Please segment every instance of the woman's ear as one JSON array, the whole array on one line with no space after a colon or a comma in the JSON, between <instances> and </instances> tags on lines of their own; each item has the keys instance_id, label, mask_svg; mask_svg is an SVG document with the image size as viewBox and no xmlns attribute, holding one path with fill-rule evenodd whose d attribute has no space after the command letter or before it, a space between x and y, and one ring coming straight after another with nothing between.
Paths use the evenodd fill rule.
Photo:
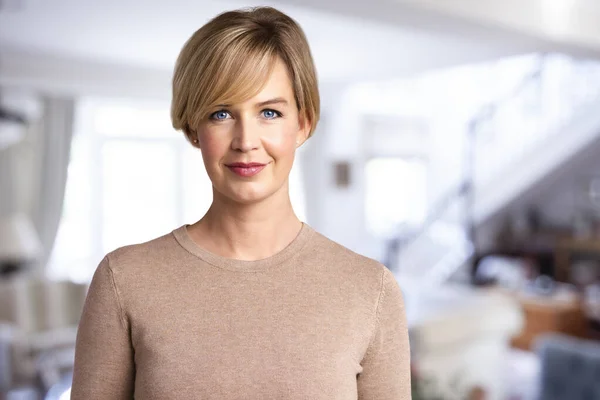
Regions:
<instances>
[{"instance_id":1,"label":"woman's ear","mask_svg":"<svg viewBox=\"0 0 600 400\"><path fill-rule=\"evenodd\" d=\"M190 129L189 128L187 133L186 131L186 135L187 135L189 140L195 148L200 148L199 143L199 142L196 131Z\"/></svg>"},{"instance_id":2,"label":"woman's ear","mask_svg":"<svg viewBox=\"0 0 600 400\"><path fill-rule=\"evenodd\" d=\"M297 147L300 147L308 138L311 128L311 124L310 122L304 115L300 114L299 117L299 128L296 137L296 143Z\"/></svg>"}]
</instances>

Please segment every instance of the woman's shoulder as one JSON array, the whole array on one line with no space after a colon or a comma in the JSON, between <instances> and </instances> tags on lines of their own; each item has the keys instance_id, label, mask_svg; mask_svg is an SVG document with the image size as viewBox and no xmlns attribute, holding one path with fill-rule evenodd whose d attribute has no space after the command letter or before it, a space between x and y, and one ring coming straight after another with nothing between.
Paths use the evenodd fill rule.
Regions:
<instances>
[{"instance_id":1,"label":"woman's shoulder","mask_svg":"<svg viewBox=\"0 0 600 400\"><path fill-rule=\"evenodd\" d=\"M348 272L352 274L358 274L362 276L369 275L377 279L381 279L382 275L387 268L381 263L374 259L358 253L316 231L312 239L312 245L309 253L325 262L329 265L335 265L339 270Z\"/></svg>"},{"instance_id":2,"label":"woman's shoulder","mask_svg":"<svg viewBox=\"0 0 600 400\"><path fill-rule=\"evenodd\" d=\"M147 272L154 265L159 265L168 260L173 260L173 255L178 245L171 232L170 232L143 242L121 246L107 253L105 257L113 271L122 273L126 272L135 273L141 269Z\"/></svg>"},{"instance_id":3,"label":"woman's shoulder","mask_svg":"<svg viewBox=\"0 0 600 400\"><path fill-rule=\"evenodd\" d=\"M344 288L337 293L345 293L350 303L357 299L362 304L366 304L371 308L377 303L381 293L395 286L395 278L391 271L382 263L372 258L360 254L333 240L317 232L313 235L311 248L305 254L310 263L320 275L319 281L330 287L339 287Z\"/></svg>"}]
</instances>

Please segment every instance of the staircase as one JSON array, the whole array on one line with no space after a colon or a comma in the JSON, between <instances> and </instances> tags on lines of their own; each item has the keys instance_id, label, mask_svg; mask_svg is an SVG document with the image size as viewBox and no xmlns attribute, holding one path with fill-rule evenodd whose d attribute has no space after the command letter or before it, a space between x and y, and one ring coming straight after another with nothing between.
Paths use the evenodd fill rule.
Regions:
<instances>
[{"instance_id":1,"label":"staircase","mask_svg":"<svg viewBox=\"0 0 600 400\"><path fill-rule=\"evenodd\" d=\"M421 288L436 288L458 272L477 251L474 241L475 230L524 196L541 182L550 177L583 152L594 146L600 147L600 63L580 61L557 55L540 55L529 69L525 71L513 90L504 97L484 105L474 114L464 132L468 139L464 157L464 177L432 207L428 217L420 228L409 236L393 238L388 245L387 264L400 281Z\"/></svg>"}]
</instances>

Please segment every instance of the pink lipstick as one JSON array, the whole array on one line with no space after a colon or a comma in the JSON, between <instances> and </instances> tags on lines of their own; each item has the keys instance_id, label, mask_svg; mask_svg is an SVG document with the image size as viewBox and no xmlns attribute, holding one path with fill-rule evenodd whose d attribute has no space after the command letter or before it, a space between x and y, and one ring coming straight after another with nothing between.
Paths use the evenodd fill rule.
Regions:
<instances>
[{"instance_id":1,"label":"pink lipstick","mask_svg":"<svg viewBox=\"0 0 600 400\"><path fill-rule=\"evenodd\" d=\"M267 164L257 163L231 163L226 165L231 171L238 175L242 177L251 177L257 174L265 168Z\"/></svg>"}]
</instances>

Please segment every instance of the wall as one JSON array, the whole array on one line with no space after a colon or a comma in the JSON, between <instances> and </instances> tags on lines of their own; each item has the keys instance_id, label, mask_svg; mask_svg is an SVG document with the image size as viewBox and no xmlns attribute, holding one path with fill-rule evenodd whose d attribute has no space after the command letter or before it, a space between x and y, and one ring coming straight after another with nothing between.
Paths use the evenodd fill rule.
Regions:
<instances>
[{"instance_id":1,"label":"wall","mask_svg":"<svg viewBox=\"0 0 600 400\"><path fill-rule=\"evenodd\" d=\"M464 126L455 120L454 125L447 123L453 119L438 119L433 122L426 118L408 117L402 114L393 96L387 97L380 92L370 101L369 92L352 85L330 84L321 87L323 102L322 120L317 131L307 144L303 152L309 213L307 222L330 238L353 250L373 258L383 259L386 241L372 235L366 229L365 200L365 166L369 156L394 155L420 156L428 161L428 175L430 191L428 197L430 205L436 202L440 196L456 184L462 171ZM351 166L351 183L348 187L340 188L335 185L334 167L336 162L348 162ZM391 185L402 185L402 182L390 182Z\"/></svg>"},{"instance_id":2,"label":"wall","mask_svg":"<svg viewBox=\"0 0 600 400\"><path fill-rule=\"evenodd\" d=\"M56 95L91 96L128 97L159 99L170 99L171 81L171 72L167 71L148 68L132 67L107 63L86 61L82 59L61 57L49 54L29 53L3 47L0 51L0 86L39 91Z\"/></svg>"},{"instance_id":3,"label":"wall","mask_svg":"<svg viewBox=\"0 0 600 400\"><path fill-rule=\"evenodd\" d=\"M347 86L339 84L321 85L322 109L322 118L318 129L315 134L307 143L303 153L305 169L308 213L308 222L316 229L328 237L356 251L365 252L365 235L362 191L364 184L358 160L361 156L360 145L360 117L347 102ZM351 185L346 188L335 187L334 164L338 161L347 161L351 163Z\"/></svg>"}]
</instances>

